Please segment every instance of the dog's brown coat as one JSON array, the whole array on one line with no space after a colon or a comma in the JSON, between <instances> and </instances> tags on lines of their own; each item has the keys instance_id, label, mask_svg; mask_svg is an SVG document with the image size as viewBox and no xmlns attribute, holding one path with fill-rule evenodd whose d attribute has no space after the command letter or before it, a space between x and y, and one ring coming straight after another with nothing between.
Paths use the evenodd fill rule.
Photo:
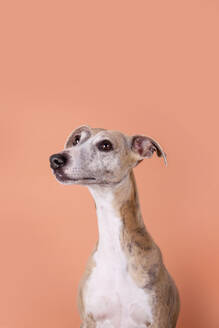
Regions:
<instances>
[{"instance_id":1,"label":"dog's brown coat","mask_svg":"<svg viewBox=\"0 0 219 328\"><path fill-rule=\"evenodd\" d=\"M127 190L121 190L125 187L121 184L115 192L115 207L120 215L122 222L122 229L120 237L121 245L127 260L127 270L135 282L137 286L145 290L146 293L150 293L152 297L152 303L153 323L149 322L145 322L145 327L156 328L175 328L179 310L179 298L177 289L172 279L164 266L160 250L147 231L141 216L135 180L132 170L130 174L131 187L127 197ZM93 256L97 249L98 244L88 262L84 276L79 287L78 301L79 307L83 322L83 328L95 328L96 324L94 319L92 313L86 314L85 312L83 299L86 293L86 285L95 263Z\"/></svg>"}]
</instances>

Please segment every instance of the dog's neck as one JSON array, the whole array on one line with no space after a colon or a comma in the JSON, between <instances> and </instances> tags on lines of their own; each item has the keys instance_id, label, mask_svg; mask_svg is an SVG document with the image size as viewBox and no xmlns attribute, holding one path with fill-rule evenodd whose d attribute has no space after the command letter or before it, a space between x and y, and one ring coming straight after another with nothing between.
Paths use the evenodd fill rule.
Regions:
<instances>
[{"instance_id":1,"label":"dog's neck","mask_svg":"<svg viewBox=\"0 0 219 328\"><path fill-rule=\"evenodd\" d=\"M98 222L99 240L99 244L111 247L118 242L121 229L121 225L126 226L126 230L133 230L144 225L141 215L136 186L134 175L132 170L121 182L115 185L92 185L89 189L95 201Z\"/></svg>"}]
</instances>

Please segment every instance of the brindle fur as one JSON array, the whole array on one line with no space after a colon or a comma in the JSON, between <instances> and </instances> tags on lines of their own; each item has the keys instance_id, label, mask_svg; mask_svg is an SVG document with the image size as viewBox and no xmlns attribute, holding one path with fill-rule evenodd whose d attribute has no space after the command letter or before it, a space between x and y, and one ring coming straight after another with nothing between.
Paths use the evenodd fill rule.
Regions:
<instances>
[{"instance_id":1,"label":"brindle fur","mask_svg":"<svg viewBox=\"0 0 219 328\"><path fill-rule=\"evenodd\" d=\"M133 172L131 170L130 177L132 187L128 198L124 200L125 191L123 186L116 189L115 196L115 207L121 215L123 226L120 237L121 245L126 255L128 265L127 270L139 287L144 289L146 293L151 293L153 302L152 304L153 312L153 324L149 322L145 322L145 327L156 328L175 328L179 311L179 298L177 289L173 281L165 267L162 260L162 256L159 248L155 243L145 227L141 214L135 180ZM83 303L83 297L86 293L86 282L88 281L92 268L96 264L92 259L96 249L88 262L87 270L79 288L80 310L84 323L83 328L91 328L95 327L93 318L91 321L92 314L89 314L88 317L84 316Z\"/></svg>"},{"instance_id":2,"label":"brindle fur","mask_svg":"<svg viewBox=\"0 0 219 328\"><path fill-rule=\"evenodd\" d=\"M143 222L140 211L137 190L133 172L131 172L130 176L132 183L132 188L129 199L120 206L120 210L123 221L123 229L121 233L121 243L126 255L128 263L128 271L138 286L144 289L147 293L151 292L153 300L152 309L153 307L154 320L153 325L150 325L151 328L174 328L176 325L179 309L179 301L178 292L174 282L167 271L163 263L160 250L147 231Z\"/></svg>"}]
</instances>

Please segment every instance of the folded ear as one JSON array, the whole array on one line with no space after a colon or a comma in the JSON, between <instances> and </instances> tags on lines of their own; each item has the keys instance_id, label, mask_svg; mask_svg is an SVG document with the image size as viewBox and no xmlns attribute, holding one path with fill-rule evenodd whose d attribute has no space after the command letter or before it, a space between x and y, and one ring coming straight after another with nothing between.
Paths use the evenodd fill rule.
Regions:
<instances>
[{"instance_id":1,"label":"folded ear","mask_svg":"<svg viewBox=\"0 0 219 328\"><path fill-rule=\"evenodd\" d=\"M72 131L69 136L68 136L66 141L64 145L64 149L65 148L69 146L72 146L72 139L74 135L84 133L82 132L86 132L88 136L90 133L91 128L87 125L83 125L79 127Z\"/></svg>"},{"instance_id":2,"label":"folded ear","mask_svg":"<svg viewBox=\"0 0 219 328\"><path fill-rule=\"evenodd\" d=\"M140 135L135 135L137 136L133 136L131 142L131 148L133 152L139 156L139 160L143 160L145 158L151 158L154 152L156 152L158 157L163 157L164 159L165 165L167 165L167 162L166 155L160 145L153 139L149 137Z\"/></svg>"}]
</instances>

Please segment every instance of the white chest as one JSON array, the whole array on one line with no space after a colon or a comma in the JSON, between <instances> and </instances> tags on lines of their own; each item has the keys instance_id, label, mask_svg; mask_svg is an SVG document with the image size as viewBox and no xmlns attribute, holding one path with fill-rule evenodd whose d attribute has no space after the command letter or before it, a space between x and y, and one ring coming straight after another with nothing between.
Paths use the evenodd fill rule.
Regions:
<instances>
[{"instance_id":1,"label":"white chest","mask_svg":"<svg viewBox=\"0 0 219 328\"><path fill-rule=\"evenodd\" d=\"M99 242L97 251L94 256L95 265L86 286L86 291L84 297L86 312L92 314L97 323L97 328L146 328L146 322L152 322L152 313L150 296L146 294L144 290L139 288L129 274L127 270L127 260L121 246L119 237L122 225L120 218L115 216L113 212L109 208L108 214L103 216L100 209L98 217Z\"/></svg>"}]
</instances>

